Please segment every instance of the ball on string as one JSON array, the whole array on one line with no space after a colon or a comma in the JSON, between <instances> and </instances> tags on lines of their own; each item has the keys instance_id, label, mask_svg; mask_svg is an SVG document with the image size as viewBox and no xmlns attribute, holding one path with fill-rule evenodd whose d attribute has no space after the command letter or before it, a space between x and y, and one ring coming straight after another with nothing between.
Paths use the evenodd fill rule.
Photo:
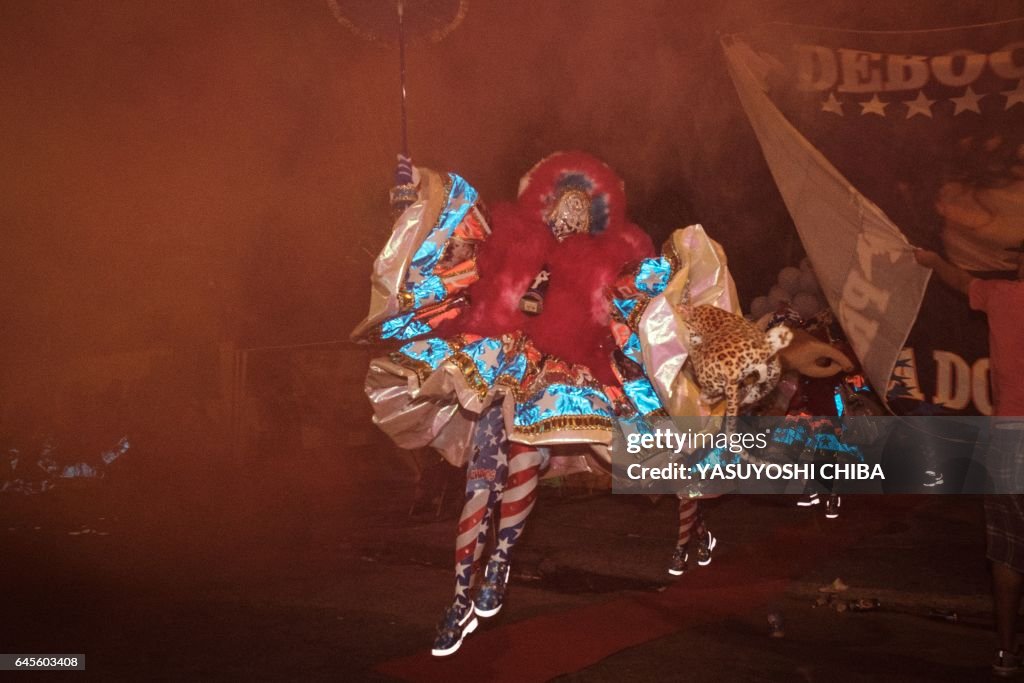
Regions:
<instances>
[{"instance_id":1,"label":"ball on string","mask_svg":"<svg viewBox=\"0 0 1024 683\"><path fill-rule=\"evenodd\" d=\"M809 319L821 312L824 306L823 301L817 295L808 293L800 293L793 298L792 305L802 318Z\"/></svg>"},{"instance_id":2,"label":"ball on string","mask_svg":"<svg viewBox=\"0 0 1024 683\"><path fill-rule=\"evenodd\" d=\"M788 304L792 298L789 292L777 285L771 288L767 297L773 311L779 304L784 303Z\"/></svg>"},{"instance_id":3,"label":"ball on string","mask_svg":"<svg viewBox=\"0 0 1024 683\"><path fill-rule=\"evenodd\" d=\"M778 275L778 285L792 295L800 291L800 279L801 273L800 269L790 266L782 268Z\"/></svg>"},{"instance_id":4,"label":"ball on string","mask_svg":"<svg viewBox=\"0 0 1024 683\"><path fill-rule=\"evenodd\" d=\"M800 271L799 280L799 292L816 293L820 290L820 286L816 276L812 271Z\"/></svg>"},{"instance_id":5,"label":"ball on string","mask_svg":"<svg viewBox=\"0 0 1024 683\"><path fill-rule=\"evenodd\" d=\"M758 319L774 310L767 296L758 296L751 302L750 309L750 313L753 319Z\"/></svg>"}]
</instances>

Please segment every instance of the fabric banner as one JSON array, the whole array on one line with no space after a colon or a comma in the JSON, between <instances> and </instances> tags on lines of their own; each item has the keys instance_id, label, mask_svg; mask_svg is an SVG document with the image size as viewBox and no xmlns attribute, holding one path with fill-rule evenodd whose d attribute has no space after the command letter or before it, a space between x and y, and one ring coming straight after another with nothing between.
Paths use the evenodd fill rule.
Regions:
<instances>
[{"instance_id":1,"label":"fabric banner","mask_svg":"<svg viewBox=\"0 0 1024 683\"><path fill-rule=\"evenodd\" d=\"M970 312L964 296L945 287L912 259L912 246L931 248L980 277L1008 277L1016 267L1015 255L1004 249L1021 244L1024 232L1024 20L961 28L904 32L856 32L772 24L722 41L734 84L827 299L871 381L897 413L990 414L985 317Z\"/></svg>"}]
</instances>

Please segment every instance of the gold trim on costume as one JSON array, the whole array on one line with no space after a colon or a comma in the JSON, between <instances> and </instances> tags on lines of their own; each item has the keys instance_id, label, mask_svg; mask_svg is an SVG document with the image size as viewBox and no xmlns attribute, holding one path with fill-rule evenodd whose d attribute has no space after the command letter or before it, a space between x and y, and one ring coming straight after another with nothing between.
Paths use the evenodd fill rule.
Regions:
<instances>
[{"instance_id":1,"label":"gold trim on costume","mask_svg":"<svg viewBox=\"0 0 1024 683\"><path fill-rule=\"evenodd\" d=\"M626 320L626 324L632 332L638 332L640 320L647 308L652 298L645 297L636 304Z\"/></svg>"},{"instance_id":2,"label":"gold trim on costume","mask_svg":"<svg viewBox=\"0 0 1024 683\"><path fill-rule=\"evenodd\" d=\"M449 356L448 360L458 368L463 375L468 386L482 398L488 393L488 387L472 359L466 354L460 351Z\"/></svg>"},{"instance_id":3,"label":"gold trim on costume","mask_svg":"<svg viewBox=\"0 0 1024 683\"><path fill-rule=\"evenodd\" d=\"M400 313L407 313L413 309L415 301L414 295L405 290L403 285L403 288L397 292L396 297L398 301Z\"/></svg>"},{"instance_id":4,"label":"gold trim on costume","mask_svg":"<svg viewBox=\"0 0 1024 683\"><path fill-rule=\"evenodd\" d=\"M389 354L389 359L399 365L415 373L422 385L434 370L426 361L412 358L400 352L396 351Z\"/></svg>"},{"instance_id":5,"label":"gold trim on costume","mask_svg":"<svg viewBox=\"0 0 1024 683\"><path fill-rule=\"evenodd\" d=\"M614 423L613 419L602 416L558 416L547 418L531 425L522 426L516 425L513 430L516 434L535 435L561 431L574 431L599 429L612 430Z\"/></svg>"},{"instance_id":6,"label":"gold trim on costume","mask_svg":"<svg viewBox=\"0 0 1024 683\"><path fill-rule=\"evenodd\" d=\"M476 272L476 266L475 259L472 259L459 264L462 267L456 267L436 274L444 280L449 279L463 275Z\"/></svg>"}]
</instances>

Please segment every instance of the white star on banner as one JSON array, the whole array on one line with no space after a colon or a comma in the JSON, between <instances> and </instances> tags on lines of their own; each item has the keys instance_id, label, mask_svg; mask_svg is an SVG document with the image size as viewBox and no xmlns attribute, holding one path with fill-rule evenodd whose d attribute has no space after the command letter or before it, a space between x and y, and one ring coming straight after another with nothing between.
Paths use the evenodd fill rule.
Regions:
<instances>
[{"instance_id":1,"label":"white star on banner","mask_svg":"<svg viewBox=\"0 0 1024 683\"><path fill-rule=\"evenodd\" d=\"M1024 80L1019 80L1015 89L1009 90L1001 91L1002 95L1006 96L1007 100L1004 109L1008 109L1019 103L1024 103Z\"/></svg>"},{"instance_id":2,"label":"white star on banner","mask_svg":"<svg viewBox=\"0 0 1024 683\"><path fill-rule=\"evenodd\" d=\"M965 111L973 111L980 114L980 109L978 104L980 100L984 95L980 96L974 92L971 86L967 86L963 95L959 97L949 98L954 102L955 106L954 115L958 115Z\"/></svg>"},{"instance_id":3,"label":"white star on banner","mask_svg":"<svg viewBox=\"0 0 1024 683\"><path fill-rule=\"evenodd\" d=\"M883 117L885 116L885 108L886 104L879 99L876 92L868 102L860 102L862 109L861 115L872 114L876 114Z\"/></svg>"},{"instance_id":4,"label":"white star on banner","mask_svg":"<svg viewBox=\"0 0 1024 683\"><path fill-rule=\"evenodd\" d=\"M828 98L821 104L821 110L825 112L830 112L842 116L844 115L841 103L835 97L834 92L830 92Z\"/></svg>"},{"instance_id":5,"label":"white star on banner","mask_svg":"<svg viewBox=\"0 0 1024 683\"><path fill-rule=\"evenodd\" d=\"M910 118L919 114L931 118L932 116L931 105L936 101L926 97L922 91L919 91L916 98L912 100L903 100L904 104L908 107L906 118Z\"/></svg>"}]
</instances>

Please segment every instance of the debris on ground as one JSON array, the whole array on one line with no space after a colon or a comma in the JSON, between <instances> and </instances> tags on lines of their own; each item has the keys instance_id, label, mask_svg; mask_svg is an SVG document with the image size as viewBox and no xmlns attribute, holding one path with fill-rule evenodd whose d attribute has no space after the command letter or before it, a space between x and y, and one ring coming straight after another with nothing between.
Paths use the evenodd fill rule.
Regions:
<instances>
[{"instance_id":1,"label":"debris on ground","mask_svg":"<svg viewBox=\"0 0 1024 683\"><path fill-rule=\"evenodd\" d=\"M0 493L17 493L25 495L35 495L49 492L65 480L78 480L101 479L106 476L108 467L126 453L130 447L128 437L122 437L113 448L105 451L100 456L100 462L90 463L83 460L71 460L61 464L61 458L51 438L45 438L41 444L34 468L28 466L28 462L18 448L10 448L0 464Z\"/></svg>"},{"instance_id":2,"label":"debris on ground","mask_svg":"<svg viewBox=\"0 0 1024 683\"><path fill-rule=\"evenodd\" d=\"M959 616L956 611L948 609L934 608L930 608L927 616L932 619L943 620L948 622L955 623L959 621Z\"/></svg>"},{"instance_id":3,"label":"debris on ground","mask_svg":"<svg viewBox=\"0 0 1024 683\"><path fill-rule=\"evenodd\" d=\"M853 612L865 612L878 610L881 606L881 602L876 598L840 599L838 593L829 593L826 595L819 595L814 602L813 607L818 608L830 608L839 613L850 611Z\"/></svg>"},{"instance_id":4,"label":"debris on ground","mask_svg":"<svg viewBox=\"0 0 1024 683\"><path fill-rule=\"evenodd\" d=\"M829 584L819 587L818 590L821 593L837 593L844 592L849 589L849 586L843 582L841 578L837 577Z\"/></svg>"}]
</instances>

